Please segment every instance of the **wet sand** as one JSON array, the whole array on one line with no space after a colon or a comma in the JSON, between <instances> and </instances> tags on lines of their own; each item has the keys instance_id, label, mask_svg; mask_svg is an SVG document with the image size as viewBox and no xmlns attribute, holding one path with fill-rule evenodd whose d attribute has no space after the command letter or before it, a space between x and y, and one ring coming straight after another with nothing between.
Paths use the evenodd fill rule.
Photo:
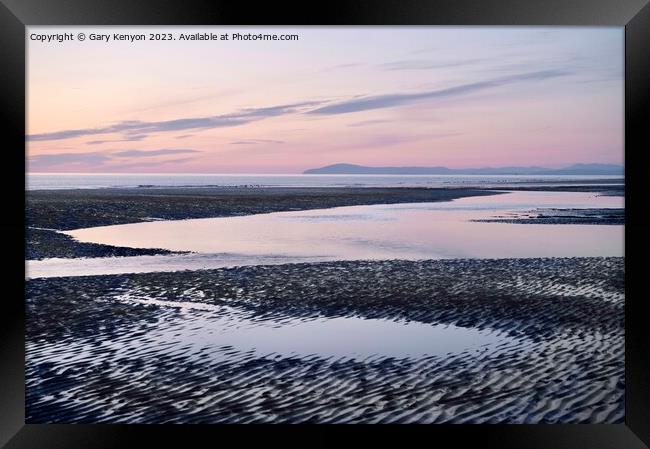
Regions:
<instances>
[{"instance_id":1,"label":"wet sand","mask_svg":"<svg viewBox=\"0 0 650 449\"><path fill-rule=\"evenodd\" d=\"M544 183L536 185L526 185L508 184L507 189L511 191L550 191L573 192L594 192L604 196L625 196L625 188L624 181L620 179L603 179L601 180L592 180L589 184L582 181L562 181L560 185L544 185ZM490 187L487 189L498 189L498 187Z\"/></svg>"},{"instance_id":2,"label":"wet sand","mask_svg":"<svg viewBox=\"0 0 650 449\"><path fill-rule=\"evenodd\" d=\"M623 423L624 415L624 258L566 258L562 259L529 259L344 262L245 267L215 270L31 280L27 282L27 423L106 422L158 423L281 422L556 423ZM501 343L444 354L399 357L378 353L355 358L322 354L261 353L249 345L220 345L212 324L226 320L227 326L279 327L342 317L432 325L452 325L501 335Z\"/></svg>"},{"instance_id":3,"label":"wet sand","mask_svg":"<svg viewBox=\"0 0 650 449\"><path fill-rule=\"evenodd\" d=\"M486 219L472 220L479 222L508 223L517 224L580 224L603 225L625 225L625 210L622 208L578 209L539 208L532 211L511 213L507 215Z\"/></svg>"},{"instance_id":4,"label":"wet sand","mask_svg":"<svg viewBox=\"0 0 650 449\"><path fill-rule=\"evenodd\" d=\"M53 257L70 259L75 258L102 257L128 257L154 255L179 254L182 252L175 252L163 249L140 248L120 247L109 245L86 243L76 241L69 236L56 231L57 230L28 228L26 231L26 260L40 260Z\"/></svg>"},{"instance_id":5,"label":"wet sand","mask_svg":"<svg viewBox=\"0 0 650 449\"><path fill-rule=\"evenodd\" d=\"M81 228L161 220L175 220L197 218L225 217L285 211L316 209L342 206L447 201L463 197L498 194L499 192L470 188L278 188L208 187L143 187L139 188L121 188L26 191L26 211L27 233L26 260L54 258L133 256L171 253L165 250L116 247L106 245L82 244L65 235L56 232Z\"/></svg>"}]
</instances>

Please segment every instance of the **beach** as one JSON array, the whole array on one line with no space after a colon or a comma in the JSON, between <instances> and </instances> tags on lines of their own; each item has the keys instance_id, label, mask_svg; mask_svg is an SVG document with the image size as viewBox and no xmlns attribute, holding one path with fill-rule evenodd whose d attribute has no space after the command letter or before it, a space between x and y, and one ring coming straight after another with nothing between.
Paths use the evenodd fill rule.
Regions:
<instances>
[{"instance_id":1,"label":"beach","mask_svg":"<svg viewBox=\"0 0 650 449\"><path fill-rule=\"evenodd\" d=\"M211 256L202 250L203 232L194 227L196 245L182 252L163 237L144 247L82 242L60 232L77 229L108 229L103 237L122 234L120 226L204 224L216 243L237 239L208 220L225 219L285 220L293 223L289 237L303 228L349 220L397 227L385 217L418 214L449 214L459 207L461 220L476 203L512 199L556 201L557 192L509 196L501 189L454 188L442 189L386 188L151 188L36 191L28 193L28 224L33 227L27 247L32 260L80 262L73 276L49 275L27 280L27 423L303 423L624 423L624 257L527 257L424 259L419 256L390 258L393 251L404 251L387 246L375 260L332 260L295 263L291 256L266 264L264 258L241 263L231 258L224 268L201 268L191 265L141 271L124 268L116 274L84 275L85 265L154 258L180 261ZM618 229L622 223L622 209L568 208L543 209L547 215L520 212L475 226L513 225L523 231L540 219L552 231L577 222L591 229ZM567 204L620 193L620 186L580 189L589 195L576 196L573 185ZM480 216L492 217L490 209Z\"/></svg>"},{"instance_id":2,"label":"beach","mask_svg":"<svg viewBox=\"0 0 650 449\"><path fill-rule=\"evenodd\" d=\"M540 259L358 262L250 267L224 270L33 280L28 283L27 422L106 422L165 423L276 422L565 423L624 422L624 341L623 260L619 258L591 258L583 259ZM371 320L475 328L496 338L496 343L446 354L404 357L360 352L356 357L314 352L291 353L292 341L270 353L255 351L256 341L234 347L222 338L223 329L242 326L277 330L319 320L334 320L345 316ZM354 340L340 342L333 334L331 345L355 346ZM309 332L297 333L293 337L310 340Z\"/></svg>"}]
</instances>

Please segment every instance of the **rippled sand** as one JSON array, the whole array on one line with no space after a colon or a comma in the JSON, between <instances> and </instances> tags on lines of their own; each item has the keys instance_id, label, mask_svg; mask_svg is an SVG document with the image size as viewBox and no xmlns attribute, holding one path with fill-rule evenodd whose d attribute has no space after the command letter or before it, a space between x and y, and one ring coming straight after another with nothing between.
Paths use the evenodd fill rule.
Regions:
<instances>
[{"instance_id":1,"label":"rippled sand","mask_svg":"<svg viewBox=\"0 0 650 449\"><path fill-rule=\"evenodd\" d=\"M200 423L235 422L610 423L624 422L624 258L476 260L341 262L285 265L198 271L30 280L27 284L27 423L65 422ZM382 349L355 356L334 349L359 344L354 338L342 342L332 335L332 351L293 351L290 340L271 353L239 339L236 344L223 344L223 334L241 335L277 329L344 318L389 321L395 325L395 339L401 338L400 326L416 325L464 327L485 335L486 344L421 355L396 355Z\"/></svg>"}]
</instances>

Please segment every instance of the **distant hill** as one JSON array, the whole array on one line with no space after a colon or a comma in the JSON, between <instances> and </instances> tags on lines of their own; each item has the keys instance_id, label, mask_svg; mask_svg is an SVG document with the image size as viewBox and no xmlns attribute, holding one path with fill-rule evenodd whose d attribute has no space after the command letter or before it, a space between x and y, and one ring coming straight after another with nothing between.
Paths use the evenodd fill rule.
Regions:
<instances>
[{"instance_id":1,"label":"distant hill","mask_svg":"<svg viewBox=\"0 0 650 449\"><path fill-rule=\"evenodd\" d=\"M534 166L526 167L511 167L452 169L440 166L432 167L370 167L344 163L340 163L318 168L305 170L303 174L366 174L381 175L390 174L413 175L619 175L624 176L624 167L620 165L608 164L576 164L562 168L554 169Z\"/></svg>"}]
</instances>

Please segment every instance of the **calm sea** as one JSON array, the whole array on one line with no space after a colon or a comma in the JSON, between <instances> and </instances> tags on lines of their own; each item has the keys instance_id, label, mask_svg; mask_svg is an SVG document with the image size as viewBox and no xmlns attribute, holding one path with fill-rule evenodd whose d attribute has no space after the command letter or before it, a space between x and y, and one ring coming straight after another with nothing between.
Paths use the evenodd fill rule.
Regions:
<instances>
[{"instance_id":1,"label":"calm sea","mask_svg":"<svg viewBox=\"0 0 650 449\"><path fill-rule=\"evenodd\" d=\"M109 188L118 188L147 186L156 187L200 187L217 186L240 187L432 187L455 186L487 186L551 184L557 183L594 184L622 184L624 180L620 176L588 175L565 176L561 175L313 175L293 174L289 175L245 174L63 174L52 174L32 173L27 175L27 190Z\"/></svg>"}]
</instances>

